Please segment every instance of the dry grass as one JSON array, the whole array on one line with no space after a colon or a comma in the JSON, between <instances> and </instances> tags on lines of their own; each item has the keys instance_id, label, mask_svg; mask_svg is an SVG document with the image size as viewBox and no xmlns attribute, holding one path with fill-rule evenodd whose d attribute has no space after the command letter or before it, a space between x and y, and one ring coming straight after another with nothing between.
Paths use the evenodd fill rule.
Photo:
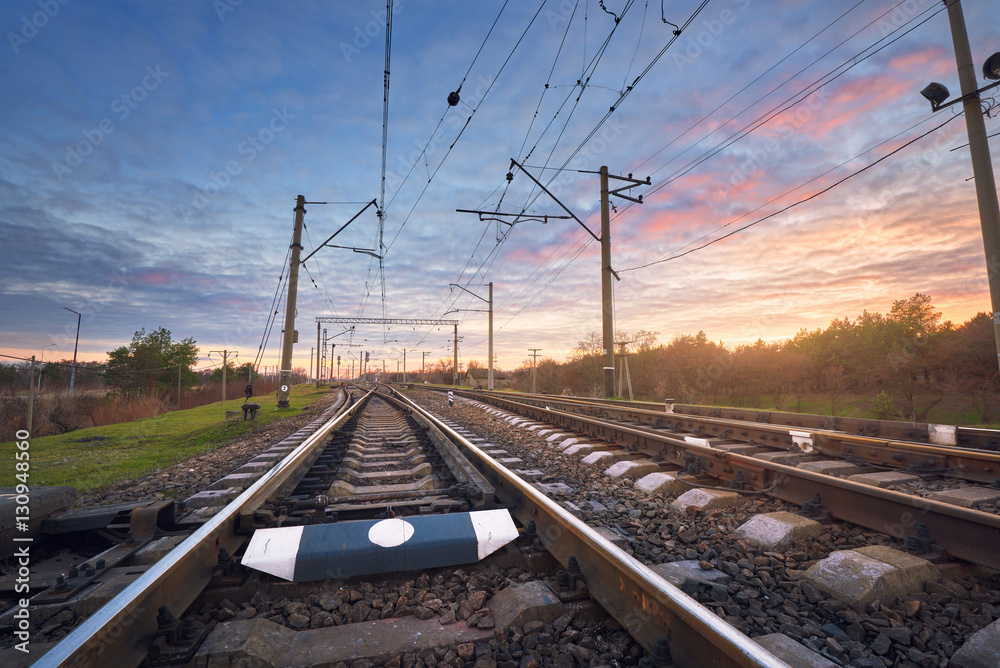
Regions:
<instances>
[{"instance_id":1,"label":"dry grass","mask_svg":"<svg viewBox=\"0 0 1000 668\"><path fill-rule=\"evenodd\" d=\"M65 433L85 428L106 426L153 417L172 411L189 409L217 402L222 400L221 383L202 386L182 392L179 405L175 393L156 393L125 397L97 392L77 393L72 396L65 392L39 395L35 397L32 415L32 437L41 437ZM13 440L16 432L27 427L28 400L22 392L9 391L0 397L0 441ZM254 394L257 399L277 391L277 380L259 379L254 383ZM245 399L245 382L227 382L226 400Z\"/></svg>"}]
</instances>

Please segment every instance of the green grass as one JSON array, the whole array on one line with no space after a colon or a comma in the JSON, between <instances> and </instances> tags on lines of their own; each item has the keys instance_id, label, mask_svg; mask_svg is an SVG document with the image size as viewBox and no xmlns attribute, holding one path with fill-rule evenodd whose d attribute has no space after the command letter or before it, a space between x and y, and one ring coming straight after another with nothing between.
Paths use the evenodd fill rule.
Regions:
<instances>
[{"instance_id":1,"label":"green grass","mask_svg":"<svg viewBox=\"0 0 1000 668\"><path fill-rule=\"evenodd\" d=\"M131 422L79 430L30 440L29 486L66 485L74 487L82 495L118 482L142 476L226 444L238 437L280 419L299 415L322 394L329 392L328 388L317 389L311 383L292 387L290 408L277 409L276 393L251 399L261 405L255 422L225 421L225 411L241 409L242 399L219 402ZM13 441L0 445L0 487L17 485Z\"/></svg>"}]
</instances>

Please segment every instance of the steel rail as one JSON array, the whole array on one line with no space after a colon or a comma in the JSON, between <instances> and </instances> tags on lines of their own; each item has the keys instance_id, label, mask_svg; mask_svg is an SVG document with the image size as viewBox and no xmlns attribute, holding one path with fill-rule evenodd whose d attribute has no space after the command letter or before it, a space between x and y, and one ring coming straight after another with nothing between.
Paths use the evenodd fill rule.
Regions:
<instances>
[{"instance_id":1,"label":"steel rail","mask_svg":"<svg viewBox=\"0 0 1000 668\"><path fill-rule=\"evenodd\" d=\"M610 405L604 402L589 403L583 400L543 395L517 395L460 390L459 394L475 398L495 397L546 407L578 407L581 414L608 419L614 418L652 427L691 431L701 437L715 437L775 448L788 448L802 444L807 452L811 448L832 457L846 458L851 461L920 474L939 474L990 485L1000 480L1000 453L979 449L921 443L847 434L842 432L791 425L783 426L750 422L732 418L702 416L683 413L666 413L627 406Z\"/></svg>"},{"instance_id":2,"label":"steel rail","mask_svg":"<svg viewBox=\"0 0 1000 668\"><path fill-rule=\"evenodd\" d=\"M647 410L662 413L667 412L673 403L672 398L659 402L627 400L622 399L602 398L581 397L569 395L552 395L535 393L494 390L497 394L505 396L516 396L520 398L530 398L540 400L550 400L587 405L605 405L620 408L631 408ZM419 387L438 389L454 389L454 386L436 385L425 385ZM485 392L489 390L479 390Z\"/></svg>"},{"instance_id":3,"label":"steel rail","mask_svg":"<svg viewBox=\"0 0 1000 668\"><path fill-rule=\"evenodd\" d=\"M223 547L233 554L250 537L238 532L239 516L246 506L261 503L285 486L295 474L297 468L322 446L327 435L346 421L364 405L367 396L351 407L345 407L300 444L272 469L116 596L53 647L34 664L33 668L112 666L116 667L137 666L144 660L158 627L157 616L160 606L166 606L174 613L183 612L209 583Z\"/></svg>"},{"instance_id":4,"label":"steel rail","mask_svg":"<svg viewBox=\"0 0 1000 668\"><path fill-rule=\"evenodd\" d=\"M1000 569L1000 516L871 486L758 459L751 456L729 453L643 428L619 424L568 412L530 405L492 395L483 400L489 403L537 420L555 424L652 455L659 455L664 461L683 467L697 460L701 472L728 483L737 480L747 483L752 489L800 506L819 494L822 507L834 517L904 539L921 523L925 524L936 544L954 557L994 569Z\"/></svg>"},{"instance_id":5,"label":"steel rail","mask_svg":"<svg viewBox=\"0 0 1000 668\"><path fill-rule=\"evenodd\" d=\"M932 443L976 449L1000 450L1000 430L983 429L968 427L846 417L839 417L727 407L715 407L680 404L675 403L672 407L673 412L679 414L714 417L743 421L762 422L811 429L842 432L853 435L923 443Z\"/></svg>"},{"instance_id":6,"label":"steel rail","mask_svg":"<svg viewBox=\"0 0 1000 668\"><path fill-rule=\"evenodd\" d=\"M542 544L565 566L571 557L576 557L591 595L650 653L659 638L668 638L673 660L679 665L729 667L788 668L785 664L703 606L666 581L649 568L607 540L449 427L404 396L392 390L450 438L461 443L466 455L495 486L499 497L512 505L511 511L523 525L533 521Z\"/></svg>"}]
</instances>

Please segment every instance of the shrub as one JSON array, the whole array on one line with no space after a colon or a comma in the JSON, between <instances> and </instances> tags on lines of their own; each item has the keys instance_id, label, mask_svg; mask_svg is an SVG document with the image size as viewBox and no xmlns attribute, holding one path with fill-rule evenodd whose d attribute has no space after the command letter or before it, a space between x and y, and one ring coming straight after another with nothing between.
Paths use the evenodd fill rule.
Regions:
<instances>
[{"instance_id":1,"label":"shrub","mask_svg":"<svg viewBox=\"0 0 1000 668\"><path fill-rule=\"evenodd\" d=\"M883 420L897 419L899 414L894 402L893 397L883 390L878 394L874 396L871 402L871 409L876 419Z\"/></svg>"}]
</instances>

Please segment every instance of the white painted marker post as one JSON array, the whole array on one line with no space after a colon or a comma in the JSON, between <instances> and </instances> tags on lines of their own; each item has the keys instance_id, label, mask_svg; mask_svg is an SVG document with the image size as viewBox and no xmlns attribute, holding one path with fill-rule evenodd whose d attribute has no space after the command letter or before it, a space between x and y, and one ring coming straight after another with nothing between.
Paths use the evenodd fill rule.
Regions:
<instances>
[{"instance_id":1,"label":"white painted marker post","mask_svg":"<svg viewBox=\"0 0 1000 668\"><path fill-rule=\"evenodd\" d=\"M500 509L441 515L415 516L374 521L370 520L256 530L242 559L243 565L295 582L424 569L476 562L518 537L518 531L508 511Z\"/></svg>"}]
</instances>

